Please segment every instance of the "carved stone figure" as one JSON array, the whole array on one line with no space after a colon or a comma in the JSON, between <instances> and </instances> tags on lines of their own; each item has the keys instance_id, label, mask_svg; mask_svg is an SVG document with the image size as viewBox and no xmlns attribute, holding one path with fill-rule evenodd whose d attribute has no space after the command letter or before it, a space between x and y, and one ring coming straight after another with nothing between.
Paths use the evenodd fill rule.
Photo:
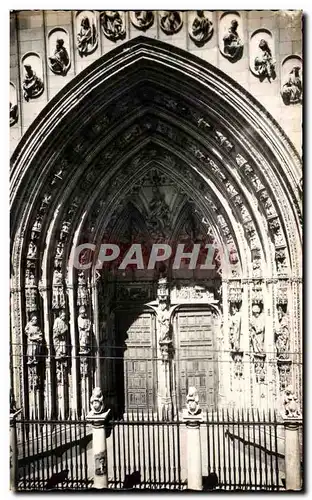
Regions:
<instances>
[{"instance_id":1,"label":"carved stone figure","mask_svg":"<svg viewBox=\"0 0 312 500\"><path fill-rule=\"evenodd\" d=\"M160 26L163 31L167 34L170 35L177 33L181 28L183 23L181 17L180 13L177 11L164 11L160 16Z\"/></svg>"},{"instance_id":2,"label":"carved stone figure","mask_svg":"<svg viewBox=\"0 0 312 500\"><path fill-rule=\"evenodd\" d=\"M25 71L25 75L22 86L23 88L24 97L27 102L31 99L35 98L42 94L44 87L44 85L42 81L36 74L32 69L30 65L24 64Z\"/></svg>"},{"instance_id":3,"label":"carved stone figure","mask_svg":"<svg viewBox=\"0 0 312 500\"><path fill-rule=\"evenodd\" d=\"M67 338L68 326L65 321L66 315L65 311L62 311L59 316L59 317L55 319L53 327L53 341L55 352L55 359L58 360L66 358L67 345Z\"/></svg>"},{"instance_id":4,"label":"carved stone figure","mask_svg":"<svg viewBox=\"0 0 312 500\"><path fill-rule=\"evenodd\" d=\"M25 328L25 332L28 340L27 347L27 355L28 359L27 364L32 365L38 364L38 357L41 353L43 341L43 335L41 330L38 324L38 320L36 315L33 315L31 319L27 324Z\"/></svg>"},{"instance_id":5,"label":"carved stone figure","mask_svg":"<svg viewBox=\"0 0 312 500\"><path fill-rule=\"evenodd\" d=\"M65 297L63 288L62 277L62 273L59 269L55 269L53 275L53 283L52 304L52 308L55 309L60 309L64 307L65 305Z\"/></svg>"},{"instance_id":6,"label":"carved stone figure","mask_svg":"<svg viewBox=\"0 0 312 500\"><path fill-rule=\"evenodd\" d=\"M189 414L194 415L198 414L200 412L199 403L199 398L197 389L194 387L189 387L188 393L186 399L186 404L187 410Z\"/></svg>"},{"instance_id":7,"label":"carved stone figure","mask_svg":"<svg viewBox=\"0 0 312 500\"><path fill-rule=\"evenodd\" d=\"M88 305L88 301L89 297L86 279L83 271L80 271L78 275L78 279L77 298L77 302L78 306L83 306Z\"/></svg>"},{"instance_id":8,"label":"carved stone figure","mask_svg":"<svg viewBox=\"0 0 312 500\"><path fill-rule=\"evenodd\" d=\"M260 309L259 305L255 304L252 308L253 317L250 323L250 338L252 347L255 354L262 354L264 350L264 335L265 331L264 316Z\"/></svg>"},{"instance_id":9,"label":"carved stone figure","mask_svg":"<svg viewBox=\"0 0 312 500\"><path fill-rule=\"evenodd\" d=\"M138 29L145 31L153 24L154 20L154 15L152 11L135 11L130 13L130 18L133 25Z\"/></svg>"},{"instance_id":10,"label":"carved stone figure","mask_svg":"<svg viewBox=\"0 0 312 500\"><path fill-rule=\"evenodd\" d=\"M286 387L290 384L291 376L291 369L292 361L289 359L279 359L278 358L277 363L279 373L280 391L284 391Z\"/></svg>"},{"instance_id":11,"label":"carved stone figure","mask_svg":"<svg viewBox=\"0 0 312 500\"><path fill-rule=\"evenodd\" d=\"M283 85L281 94L285 105L300 103L302 99L302 82L299 73L301 69L300 66L294 66L289 75L289 77L285 84Z\"/></svg>"},{"instance_id":12,"label":"carved stone figure","mask_svg":"<svg viewBox=\"0 0 312 500\"><path fill-rule=\"evenodd\" d=\"M153 186L153 195L152 199L149 204L149 212L147 220L147 225L153 236L157 237L165 237L169 222L169 209L163 196L157 186Z\"/></svg>"},{"instance_id":13,"label":"carved stone figure","mask_svg":"<svg viewBox=\"0 0 312 500\"><path fill-rule=\"evenodd\" d=\"M243 376L243 352L237 351L239 352L233 352L232 354L232 358L234 362L234 378L239 379L241 379Z\"/></svg>"},{"instance_id":14,"label":"carved stone figure","mask_svg":"<svg viewBox=\"0 0 312 500\"><path fill-rule=\"evenodd\" d=\"M227 34L223 38L224 47L223 49L224 55L231 60L236 61L241 57L243 50L243 43L239 36L237 30L238 26L238 22L236 19L232 19L230 27Z\"/></svg>"},{"instance_id":15,"label":"carved stone figure","mask_svg":"<svg viewBox=\"0 0 312 500\"><path fill-rule=\"evenodd\" d=\"M18 108L17 104L12 104L10 101L10 126L14 125L17 121L18 117Z\"/></svg>"},{"instance_id":16,"label":"carved stone figure","mask_svg":"<svg viewBox=\"0 0 312 500\"><path fill-rule=\"evenodd\" d=\"M59 74L65 75L70 65L70 61L69 56L67 50L64 46L64 39L57 39L56 43L56 47L53 56L48 58L49 62L49 67L54 73Z\"/></svg>"},{"instance_id":17,"label":"carved stone figure","mask_svg":"<svg viewBox=\"0 0 312 500\"><path fill-rule=\"evenodd\" d=\"M170 315L167 304L164 300L159 303L159 309L157 319L158 317L159 331L159 342L162 342L166 340L170 340Z\"/></svg>"},{"instance_id":18,"label":"carved stone figure","mask_svg":"<svg viewBox=\"0 0 312 500\"><path fill-rule=\"evenodd\" d=\"M292 418L301 418L302 415L301 412L298 400L294 393L293 389L294 388L290 385L286 387L284 395L284 407L285 417Z\"/></svg>"},{"instance_id":19,"label":"carved stone figure","mask_svg":"<svg viewBox=\"0 0 312 500\"><path fill-rule=\"evenodd\" d=\"M30 259L36 258L37 248L33 241L30 241L28 249L27 258L31 258Z\"/></svg>"},{"instance_id":20,"label":"carved stone figure","mask_svg":"<svg viewBox=\"0 0 312 500\"><path fill-rule=\"evenodd\" d=\"M204 15L204 11L197 11L197 14L193 21L189 35L196 45L202 46L210 39L213 33L213 23Z\"/></svg>"},{"instance_id":21,"label":"carved stone figure","mask_svg":"<svg viewBox=\"0 0 312 500\"><path fill-rule=\"evenodd\" d=\"M102 15L101 21L104 34L107 38L113 41L117 41L119 39L123 39L126 34L124 22L119 12L117 11L105 11Z\"/></svg>"},{"instance_id":22,"label":"carved stone figure","mask_svg":"<svg viewBox=\"0 0 312 500\"><path fill-rule=\"evenodd\" d=\"M95 387L93 390L90 400L91 413L96 415L104 412L104 400L102 391L99 387Z\"/></svg>"},{"instance_id":23,"label":"carved stone figure","mask_svg":"<svg viewBox=\"0 0 312 500\"><path fill-rule=\"evenodd\" d=\"M230 341L231 349L235 351L239 351L240 349L241 324L241 314L239 310L238 306L235 302L231 304L230 328Z\"/></svg>"},{"instance_id":24,"label":"carved stone figure","mask_svg":"<svg viewBox=\"0 0 312 500\"><path fill-rule=\"evenodd\" d=\"M287 315L285 311L282 306L278 306L278 316L279 324L278 328L275 333L275 343L277 351L277 357L280 359L288 359L289 347L289 328Z\"/></svg>"},{"instance_id":25,"label":"carved stone figure","mask_svg":"<svg viewBox=\"0 0 312 500\"><path fill-rule=\"evenodd\" d=\"M258 354L254 354L254 365L256 378L256 382L259 383L264 383L265 381L265 360L266 356L263 352Z\"/></svg>"},{"instance_id":26,"label":"carved stone figure","mask_svg":"<svg viewBox=\"0 0 312 500\"><path fill-rule=\"evenodd\" d=\"M91 322L87 317L86 307L82 306L79 309L78 323L79 337L80 349L79 354L88 354L90 351L90 340L91 326Z\"/></svg>"},{"instance_id":27,"label":"carved stone figure","mask_svg":"<svg viewBox=\"0 0 312 500\"><path fill-rule=\"evenodd\" d=\"M79 33L77 35L77 48L80 55L86 55L96 48L97 38L96 28L93 21L91 25L89 18L86 16L84 16L81 21L81 25Z\"/></svg>"},{"instance_id":28,"label":"carved stone figure","mask_svg":"<svg viewBox=\"0 0 312 500\"><path fill-rule=\"evenodd\" d=\"M270 80L275 78L276 74L275 73L275 61L273 60L272 53L267 41L262 38L259 43L259 47L261 54L255 58L254 67L255 70L263 80L266 76Z\"/></svg>"}]
</instances>

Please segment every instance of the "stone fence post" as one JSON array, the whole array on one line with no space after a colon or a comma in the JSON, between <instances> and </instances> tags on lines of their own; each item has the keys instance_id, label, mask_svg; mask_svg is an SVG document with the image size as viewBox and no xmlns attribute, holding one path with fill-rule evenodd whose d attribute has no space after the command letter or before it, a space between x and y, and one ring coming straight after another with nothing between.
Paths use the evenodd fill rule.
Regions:
<instances>
[{"instance_id":1,"label":"stone fence post","mask_svg":"<svg viewBox=\"0 0 312 500\"><path fill-rule=\"evenodd\" d=\"M186 404L187 408L183 410L182 419L186 424L187 432L187 481L188 489L195 490L202 490L202 460L201 451L200 428L200 423L203 419L201 411L199 407L199 400L197 391L195 387L190 387L188 393L186 400Z\"/></svg>"},{"instance_id":2,"label":"stone fence post","mask_svg":"<svg viewBox=\"0 0 312 500\"><path fill-rule=\"evenodd\" d=\"M302 416L297 398L294 394L292 386L288 386L285 390L284 397L284 411L283 415L285 431L285 468L286 490L302 490L301 464L300 442L299 437L299 430L302 423Z\"/></svg>"},{"instance_id":3,"label":"stone fence post","mask_svg":"<svg viewBox=\"0 0 312 500\"><path fill-rule=\"evenodd\" d=\"M101 389L97 386L93 391L90 401L91 410L88 414L86 418L92 425L92 448L94 471L94 478L93 487L97 489L108 488L107 454L106 431L105 427L109 419L109 414L111 410L104 411L103 396Z\"/></svg>"}]
</instances>

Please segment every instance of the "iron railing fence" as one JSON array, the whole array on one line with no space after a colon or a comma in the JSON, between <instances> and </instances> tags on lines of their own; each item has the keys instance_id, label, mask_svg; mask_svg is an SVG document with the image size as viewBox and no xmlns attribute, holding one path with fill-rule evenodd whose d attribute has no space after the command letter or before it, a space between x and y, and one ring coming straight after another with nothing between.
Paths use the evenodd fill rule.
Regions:
<instances>
[{"instance_id":1,"label":"iron railing fence","mask_svg":"<svg viewBox=\"0 0 312 500\"><path fill-rule=\"evenodd\" d=\"M208 487L211 473L215 473L218 478L218 488L228 490L259 490L276 491L284 489L284 425L275 412L260 412L256 410L230 410L222 409L214 412L203 412L200 427L203 482L204 488ZM157 412L138 409L108 421L107 430L108 480L109 488L118 489L127 488L176 489L181 490L187 487L187 431L186 423L179 412L173 411L168 420ZM70 420L45 420L18 418L16 422L18 467L17 491L57 489L87 489L93 486L92 427L85 419L74 415Z\"/></svg>"}]
</instances>

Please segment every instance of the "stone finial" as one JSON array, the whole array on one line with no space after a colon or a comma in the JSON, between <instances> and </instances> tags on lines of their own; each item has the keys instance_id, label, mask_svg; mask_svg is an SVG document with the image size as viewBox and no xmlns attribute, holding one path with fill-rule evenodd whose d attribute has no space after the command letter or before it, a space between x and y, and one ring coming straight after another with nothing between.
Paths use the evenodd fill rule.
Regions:
<instances>
[{"instance_id":1,"label":"stone finial","mask_svg":"<svg viewBox=\"0 0 312 500\"><path fill-rule=\"evenodd\" d=\"M189 387L188 393L186 398L186 402L187 410L190 415L195 415L199 413L200 413L199 402L199 398L197 389L194 387Z\"/></svg>"},{"instance_id":2,"label":"stone finial","mask_svg":"<svg viewBox=\"0 0 312 500\"><path fill-rule=\"evenodd\" d=\"M298 400L294 393L292 385L288 385L285 390L284 395L284 403L283 401L284 409L284 417L288 419L297 419L302 417L302 416Z\"/></svg>"},{"instance_id":3,"label":"stone finial","mask_svg":"<svg viewBox=\"0 0 312 500\"><path fill-rule=\"evenodd\" d=\"M91 413L95 414L93 415L98 415L104 412L104 404L103 400L104 400L103 396L102 391L99 387L95 387L93 390L92 395L90 399Z\"/></svg>"}]
</instances>

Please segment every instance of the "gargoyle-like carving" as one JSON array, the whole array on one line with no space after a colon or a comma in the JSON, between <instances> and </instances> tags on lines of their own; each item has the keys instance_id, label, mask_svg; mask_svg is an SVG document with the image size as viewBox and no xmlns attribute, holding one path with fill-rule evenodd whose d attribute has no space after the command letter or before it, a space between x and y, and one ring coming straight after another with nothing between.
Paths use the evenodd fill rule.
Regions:
<instances>
[{"instance_id":1,"label":"gargoyle-like carving","mask_svg":"<svg viewBox=\"0 0 312 500\"><path fill-rule=\"evenodd\" d=\"M97 36L96 27L94 22L90 22L89 18L86 16L84 16L81 21L80 31L77 35L77 47L78 51L81 56L86 55L92 52L96 48L97 42Z\"/></svg>"},{"instance_id":2,"label":"gargoyle-like carving","mask_svg":"<svg viewBox=\"0 0 312 500\"><path fill-rule=\"evenodd\" d=\"M213 33L213 23L205 16L204 11L198 11L193 21L189 34L190 37L194 42L197 46L203 46L211 37Z\"/></svg>"},{"instance_id":3,"label":"gargoyle-like carving","mask_svg":"<svg viewBox=\"0 0 312 500\"><path fill-rule=\"evenodd\" d=\"M197 415L201 411L199 407L199 398L197 389L194 387L189 387L188 393L186 399L186 404L187 410L190 415Z\"/></svg>"},{"instance_id":4,"label":"gargoyle-like carving","mask_svg":"<svg viewBox=\"0 0 312 500\"><path fill-rule=\"evenodd\" d=\"M70 63L70 59L67 50L64 45L64 39L56 39L56 47L53 55L48 58L50 68L53 73L58 74L65 75L69 69Z\"/></svg>"},{"instance_id":5,"label":"gargoyle-like carving","mask_svg":"<svg viewBox=\"0 0 312 500\"><path fill-rule=\"evenodd\" d=\"M137 29L145 31L150 27L151 27L154 21L154 15L152 11L134 11L129 14L131 15L130 16L131 22Z\"/></svg>"},{"instance_id":6,"label":"gargoyle-like carving","mask_svg":"<svg viewBox=\"0 0 312 500\"><path fill-rule=\"evenodd\" d=\"M91 395L90 401L91 413L95 415L98 415L104 412L104 400L102 391L99 387L95 387L92 392L92 397Z\"/></svg>"},{"instance_id":7,"label":"gargoyle-like carving","mask_svg":"<svg viewBox=\"0 0 312 500\"><path fill-rule=\"evenodd\" d=\"M79 309L78 324L80 349L79 354L84 355L89 354L90 350L90 342L91 326L91 322L89 318L88 320L86 309L83 305Z\"/></svg>"},{"instance_id":8,"label":"gargoyle-like carving","mask_svg":"<svg viewBox=\"0 0 312 500\"><path fill-rule=\"evenodd\" d=\"M10 102L10 126L12 126L17 122L18 118L18 108L17 104L12 104L14 103Z\"/></svg>"},{"instance_id":9,"label":"gargoyle-like carving","mask_svg":"<svg viewBox=\"0 0 312 500\"><path fill-rule=\"evenodd\" d=\"M284 416L290 419L294 419L301 418L302 416L299 403L297 398L294 393L292 385L288 385L285 390L284 397Z\"/></svg>"},{"instance_id":10,"label":"gargoyle-like carving","mask_svg":"<svg viewBox=\"0 0 312 500\"><path fill-rule=\"evenodd\" d=\"M264 353L264 345L265 325L264 316L259 305L255 303L252 308L253 317L250 322L250 337L251 345L255 354L260 354Z\"/></svg>"},{"instance_id":11,"label":"gargoyle-like carving","mask_svg":"<svg viewBox=\"0 0 312 500\"><path fill-rule=\"evenodd\" d=\"M236 19L232 19L230 27L227 34L223 37L223 41L224 45L223 52L226 57L234 62L238 60L242 56L243 50L243 43L239 36L237 30L238 26L238 22Z\"/></svg>"},{"instance_id":12,"label":"gargoyle-like carving","mask_svg":"<svg viewBox=\"0 0 312 500\"><path fill-rule=\"evenodd\" d=\"M259 48L262 54L255 58L254 67L256 73L260 76L261 80L268 78L268 80L274 79L276 75L275 72L275 62L272 56L272 53L267 41L262 38L259 43Z\"/></svg>"},{"instance_id":13,"label":"gargoyle-like carving","mask_svg":"<svg viewBox=\"0 0 312 500\"><path fill-rule=\"evenodd\" d=\"M59 317L55 319L53 326L53 341L55 352L55 359L60 360L66 358L67 352L67 338L68 326L65 320L66 319L66 315L65 311L61 311Z\"/></svg>"},{"instance_id":14,"label":"gargoyle-like carving","mask_svg":"<svg viewBox=\"0 0 312 500\"><path fill-rule=\"evenodd\" d=\"M24 97L27 102L31 99L35 98L41 95L44 89L44 85L41 79L35 73L30 65L24 64L25 72L25 76L23 82L23 91Z\"/></svg>"},{"instance_id":15,"label":"gargoyle-like carving","mask_svg":"<svg viewBox=\"0 0 312 500\"><path fill-rule=\"evenodd\" d=\"M121 15L118 11L105 11L101 17L101 24L104 35L109 39L113 41L117 41L119 39L123 39L126 35L126 33L124 21Z\"/></svg>"},{"instance_id":16,"label":"gargoyle-like carving","mask_svg":"<svg viewBox=\"0 0 312 500\"><path fill-rule=\"evenodd\" d=\"M234 351L239 351L240 349L241 326L241 314L239 309L239 305L240 304L232 302L230 306L231 311L230 320L230 329L229 327L230 335L229 337L231 349Z\"/></svg>"},{"instance_id":17,"label":"gargoyle-like carving","mask_svg":"<svg viewBox=\"0 0 312 500\"><path fill-rule=\"evenodd\" d=\"M284 391L286 387L290 384L291 376L291 369L292 361L288 359L289 360L280 360L280 358L277 362L278 369L279 375L280 391Z\"/></svg>"},{"instance_id":18,"label":"gargoyle-like carving","mask_svg":"<svg viewBox=\"0 0 312 500\"><path fill-rule=\"evenodd\" d=\"M27 355L28 359L27 364L30 365L34 365L38 364L38 356L40 356L42 350L43 340L43 335L41 330L38 324L38 320L36 315L33 315L31 319L27 324L25 328L25 332L28 340L27 345Z\"/></svg>"},{"instance_id":19,"label":"gargoyle-like carving","mask_svg":"<svg viewBox=\"0 0 312 500\"><path fill-rule=\"evenodd\" d=\"M287 314L284 308L280 305L278 308L278 318L279 324L277 329L275 332L275 342L277 353L277 357L280 359L288 359L289 353L289 327Z\"/></svg>"},{"instance_id":20,"label":"gargoyle-like carving","mask_svg":"<svg viewBox=\"0 0 312 500\"><path fill-rule=\"evenodd\" d=\"M167 35L171 35L176 33L181 29L183 22L180 13L177 11L165 11L160 14L160 26L163 32L167 34Z\"/></svg>"},{"instance_id":21,"label":"gargoyle-like carving","mask_svg":"<svg viewBox=\"0 0 312 500\"><path fill-rule=\"evenodd\" d=\"M281 93L283 101L285 105L300 103L302 99L302 82L299 73L301 69L300 66L294 66L290 73L287 81L283 85Z\"/></svg>"}]
</instances>

